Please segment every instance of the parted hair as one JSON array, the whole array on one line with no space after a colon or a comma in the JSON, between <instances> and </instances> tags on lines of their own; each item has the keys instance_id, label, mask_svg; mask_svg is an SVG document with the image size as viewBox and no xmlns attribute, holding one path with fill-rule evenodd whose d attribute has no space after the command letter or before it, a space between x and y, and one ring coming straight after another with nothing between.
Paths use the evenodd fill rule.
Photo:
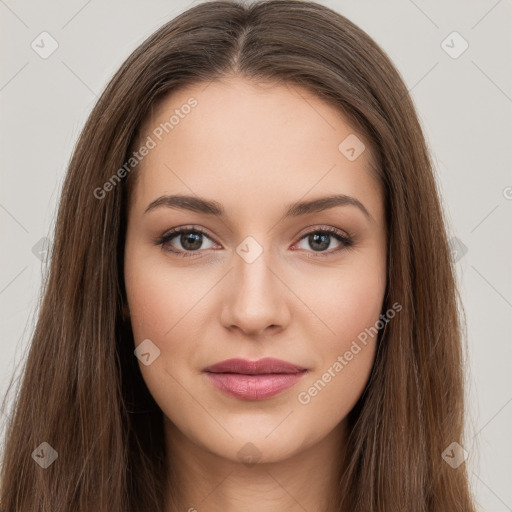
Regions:
<instances>
[{"instance_id":1,"label":"parted hair","mask_svg":"<svg viewBox=\"0 0 512 512\"><path fill-rule=\"evenodd\" d=\"M453 441L463 444L464 407L463 366L464 327L442 205L430 154L408 88L384 51L361 29L338 12L314 2L294 0L269 0L257 2L213 1L196 4L163 25L132 52L107 85L87 120L72 155L61 192L52 246L29 350L5 429L0 480L0 507L3 512L164 512L164 495L175 496L174 478L166 463L162 414L146 387L136 360L131 325L122 313L127 301L123 275L124 246L129 192L138 173L137 168L101 198L95 194L130 157L142 123L157 100L183 86L238 75L257 82L279 82L306 88L344 114L354 128L365 137L375 158L375 171L384 189L387 233L387 282L383 311L398 302L403 308L379 337L373 368L364 392L350 414L347 448L341 472L336 505L340 512L474 512L465 464L454 469L442 459L442 453ZM30 455L45 441L58 453L58 459L44 469Z\"/></svg>"}]
</instances>

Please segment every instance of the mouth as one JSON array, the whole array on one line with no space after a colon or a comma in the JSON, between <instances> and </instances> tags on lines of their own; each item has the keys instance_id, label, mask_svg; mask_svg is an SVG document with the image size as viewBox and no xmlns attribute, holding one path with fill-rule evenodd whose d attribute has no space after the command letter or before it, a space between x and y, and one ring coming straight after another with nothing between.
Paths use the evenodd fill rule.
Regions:
<instances>
[{"instance_id":1,"label":"mouth","mask_svg":"<svg viewBox=\"0 0 512 512\"><path fill-rule=\"evenodd\" d=\"M273 358L266 358L256 361L252 361L241 359L231 359L217 363L202 370L214 387L229 396L244 400L264 400L280 394L294 385L308 372L306 368Z\"/></svg>"}]
</instances>

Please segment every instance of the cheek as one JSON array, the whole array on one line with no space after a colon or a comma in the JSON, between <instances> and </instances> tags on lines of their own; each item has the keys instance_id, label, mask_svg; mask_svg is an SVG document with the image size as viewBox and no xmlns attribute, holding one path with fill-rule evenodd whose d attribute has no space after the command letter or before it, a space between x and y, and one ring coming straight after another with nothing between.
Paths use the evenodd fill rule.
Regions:
<instances>
[{"instance_id":1,"label":"cheek","mask_svg":"<svg viewBox=\"0 0 512 512\"><path fill-rule=\"evenodd\" d=\"M324 338L321 345L317 347L317 363L310 374L297 391L297 401L310 419L321 417L326 425L335 425L347 415L359 399L367 383L374 362L378 332L374 327L379 318L381 301L376 300L370 305L362 298L351 296L351 302L337 308L337 314L331 317L331 325L336 334L328 339Z\"/></svg>"},{"instance_id":2,"label":"cheek","mask_svg":"<svg viewBox=\"0 0 512 512\"><path fill-rule=\"evenodd\" d=\"M188 274L181 269L170 270L168 266L157 265L149 258L141 256L138 260L132 258L132 265L126 267L125 278L126 289L129 305L132 329L136 346L146 339L150 339L160 350L160 357L150 366L139 365L145 378L157 370L168 372L178 377L185 369L193 366L194 355L201 349L200 340L205 336L200 334L204 327L204 322L199 321L212 313L204 310L207 302L204 298L216 281L195 277L193 281L187 278Z\"/></svg>"},{"instance_id":3,"label":"cheek","mask_svg":"<svg viewBox=\"0 0 512 512\"><path fill-rule=\"evenodd\" d=\"M309 302L321 322L323 355L332 358L333 354L342 353L349 349L353 339L364 338L366 330L375 325L381 314L385 290L385 269L377 266L370 270L362 265L360 269L352 268L340 271L326 279L317 281L315 287L311 281L305 289L305 302ZM323 360L324 365L329 361Z\"/></svg>"},{"instance_id":4,"label":"cheek","mask_svg":"<svg viewBox=\"0 0 512 512\"><path fill-rule=\"evenodd\" d=\"M165 294L163 289L157 283L156 287L151 274L140 274L132 276L130 280L126 280L126 286L129 305L131 322L136 345L146 338L154 340L160 339L165 332L172 327L172 323L173 319L170 313L169 305L172 299L172 293Z\"/></svg>"},{"instance_id":5,"label":"cheek","mask_svg":"<svg viewBox=\"0 0 512 512\"><path fill-rule=\"evenodd\" d=\"M163 266L142 251L132 251L126 260L125 269L125 283L130 312L132 326L136 344L145 338L153 338L162 342L166 339L172 337L181 324L187 322L187 311L192 309L200 296L200 291L194 286L190 293L183 272L178 269L170 271L168 266Z\"/></svg>"},{"instance_id":6,"label":"cheek","mask_svg":"<svg viewBox=\"0 0 512 512\"><path fill-rule=\"evenodd\" d=\"M151 394L164 413L174 421L180 420L174 416L190 408L190 396L179 383L185 382L190 377L186 372L191 368L193 356L199 348L199 323L194 321L195 315L201 314L199 299L206 291L194 287L194 293L188 293L181 284L183 278L180 272L164 272L162 268L144 263L139 259L139 264L128 267L125 276L125 281L135 345L134 349L146 339L151 340L161 353L148 366L139 361L139 367L143 378ZM197 418L198 423L202 418Z\"/></svg>"},{"instance_id":7,"label":"cheek","mask_svg":"<svg viewBox=\"0 0 512 512\"><path fill-rule=\"evenodd\" d=\"M335 342L339 350L348 350L352 340L364 338L364 333L378 321L382 308L384 292L384 286L379 284L377 280L363 278L351 280L337 288L337 300L332 302L333 306L330 310L332 321L333 329L336 334L337 342Z\"/></svg>"},{"instance_id":8,"label":"cheek","mask_svg":"<svg viewBox=\"0 0 512 512\"><path fill-rule=\"evenodd\" d=\"M364 269L345 273L340 273L334 284L323 283L322 293L313 293L310 297L321 311L320 318L330 329L330 333L317 338L322 341L315 346L316 364L314 370L298 391L297 400L305 409L306 414L311 415L321 414L328 422L335 423L347 415L361 395L369 377L373 365L380 317L385 291L385 269L377 266L371 271Z\"/></svg>"}]
</instances>

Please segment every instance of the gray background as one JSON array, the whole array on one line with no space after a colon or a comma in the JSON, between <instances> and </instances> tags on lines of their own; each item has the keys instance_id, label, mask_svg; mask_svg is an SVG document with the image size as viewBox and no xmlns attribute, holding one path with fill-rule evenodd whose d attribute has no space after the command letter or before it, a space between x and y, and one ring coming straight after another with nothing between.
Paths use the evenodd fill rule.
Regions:
<instances>
[{"instance_id":1,"label":"gray background","mask_svg":"<svg viewBox=\"0 0 512 512\"><path fill-rule=\"evenodd\" d=\"M483 511L512 511L512 439L509 432L512 421L511 355L512 283L512 201L511 148L512 76L510 63L512 6L511 0L469 1L331 1L319 1L351 19L373 37L392 58L411 92L435 162L451 234L457 254L457 272L468 320L468 391L470 415L467 427L467 462L475 495ZM0 392L5 394L9 380L25 356L36 313L43 268L44 236L51 240L58 198L69 158L84 121L106 83L132 50L158 27L188 7L202 2L65 0L34 1L0 0L0 103L1 107L0 142L0 220L1 232L0 295L1 335ZM59 45L53 54L44 60L30 46L43 30L49 32ZM458 58L451 58L441 44L455 30L470 44ZM454 52L462 48L460 40L448 41Z\"/></svg>"}]
</instances>

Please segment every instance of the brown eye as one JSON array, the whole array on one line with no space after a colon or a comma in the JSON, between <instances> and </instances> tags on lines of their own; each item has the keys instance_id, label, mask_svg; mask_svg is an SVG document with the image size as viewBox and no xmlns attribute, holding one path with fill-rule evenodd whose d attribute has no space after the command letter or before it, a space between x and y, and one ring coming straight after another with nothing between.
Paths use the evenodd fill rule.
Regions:
<instances>
[{"instance_id":1,"label":"brown eye","mask_svg":"<svg viewBox=\"0 0 512 512\"><path fill-rule=\"evenodd\" d=\"M323 228L310 231L301 238L301 241L305 240L308 247L305 247L306 250L318 253L325 253L328 255L339 252L339 251L352 246L353 244L352 240L342 232L334 228ZM338 242L338 246L327 252L333 241L333 239Z\"/></svg>"},{"instance_id":2,"label":"brown eye","mask_svg":"<svg viewBox=\"0 0 512 512\"><path fill-rule=\"evenodd\" d=\"M177 228L166 234L156 243L162 245L165 250L184 257L193 256L199 256L201 249L210 249L211 247L202 247L206 239L211 241L207 234L201 230L196 228Z\"/></svg>"}]
</instances>

